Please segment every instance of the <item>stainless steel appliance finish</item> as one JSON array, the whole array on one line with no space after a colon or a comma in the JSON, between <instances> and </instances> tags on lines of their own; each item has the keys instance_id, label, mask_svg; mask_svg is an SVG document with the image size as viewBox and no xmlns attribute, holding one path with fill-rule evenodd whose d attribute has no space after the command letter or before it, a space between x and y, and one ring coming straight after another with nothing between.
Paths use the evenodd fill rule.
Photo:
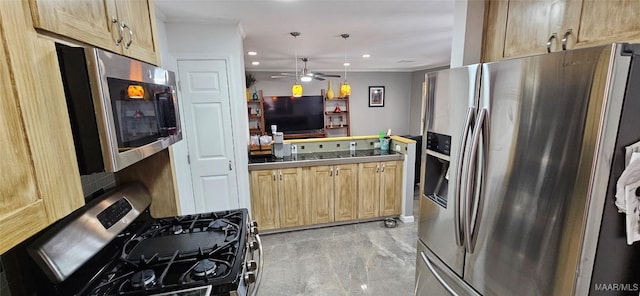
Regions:
<instances>
[{"instance_id":1,"label":"stainless steel appliance finish","mask_svg":"<svg viewBox=\"0 0 640 296\"><path fill-rule=\"evenodd\" d=\"M445 133L452 136L452 151L450 168L455 168L456 177L449 168L449 200L446 207L433 201L422 189L438 179L423 178L430 163L440 159L425 157L422 165L421 202L416 279L416 295L428 295L439 290L442 295L585 295L594 292L592 283L626 283L629 273L616 280L593 272L607 245L620 242L612 238L603 239L598 236L606 223L600 223L605 202L611 211L615 181L621 170L611 174L611 155L633 142L640 140L640 129L621 125L640 112L640 104L629 105L630 110L622 110L623 102L636 101L640 92L631 88L640 83L640 60L630 67L630 61L640 55L640 46L616 44L489 63L480 65L481 86L468 90L469 97L458 97L437 88L452 85L464 85L473 79L458 79L430 85L427 109L426 133ZM455 105L454 101L466 103L472 101L466 108L473 111L470 119L463 117L464 111L438 108L438 104ZM441 126L451 126L452 119L458 126L451 131L444 131ZM610 223L616 231L613 237L621 236L616 220ZM617 250L621 253L635 252L623 244ZM440 73L427 73L427 82L432 77L444 77ZM448 204L460 204L460 211L450 210ZM625 135L624 144L616 139L620 132ZM423 143L423 156L432 155Z\"/></svg>"},{"instance_id":2,"label":"stainless steel appliance finish","mask_svg":"<svg viewBox=\"0 0 640 296\"><path fill-rule=\"evenodd\" d=\"M176 91L176 82L174 73L158 67L96 48L85 51L91 81L98 81L99 83L91 84L94 104L98 118L98 128L105 164L105 170L112 172L117 171L166 148L170 145L182 139ZM170 88L175 114L176 133L159 138L155 141L134 149L121 149L118 144L117 133L122 131L117 128L114 122L114 105L112 107L111 92L121 90L110 90L107 78L115 78L125 80L130 80L166 86Z\"/></svg>"},{"instance_id":3,"label":"stainless steel appliance finish","mask_svg":"<svg viewBox=\"0 0 640 296\"><path fill-rule=\"evenodd\" d=\"M83 213L75 213L69 217L70 223L52 235L40 237L30 250L35 261L43 267L43 270L52 281L59 282L64 280L105 246L134 221L136 217L150 205L151 198L146 188L138 183L131 183L114 192L99 203L95 203L84 208ZM114 221L111 227L105 227L104 221L99 220L99 214L103 212L114 205L119 209L128 211L120 220ZM90 238L88 244L86 238Z\"/></svg>"},{"instance_id":4,"label":"stainless steel appliance finish","mask_svg":"<svg viewBox=\"0 0 640 296\"><path fill-rule=\"evenodd\" d=\"M78 161L80 173L84 175L102 171L115 172L166 148L170 145L182 139L174 73L161 68L122 56L95 48L72 47L56 44L57 51Z\"/></svg>"},{"instance_id":5,"label":"stainless steel appliance finish","mask_svg":"<svg viewBox=\"0 0 640 296\"><path fill-rule=\"evenodd\" d=\"M461 167L449 164L462 164L460 150L463 146L462 142L467 141L471 133L471 129L467 127L473 123L466 119L475 110L477 102L475 101L479 66L475 65L468 67L453 69L432 73L426 75L429 87L429 94L427 98L427 113L425 131L451 136L450 156L427 148L429 141L425 139L423 143L422 167L425 168L425 162L431 160L435 164L446 163L448 168L443 173L433 173L433 179L425 180L432 176L423 169L421 177L420 190L425 198L427 194L437 194L432 192L425 192L429 186L425 186L425 182L444 182L448 171L449 185L447 191L440 197L448 199L448 207L432 206L421 201L419 236L430 243L429 247L458 275L462 275L464 260L464 248L459 237L451 227L460 225L459 204L458 196L460 192L456 190L460 183L459 179Z\"/></svg>"}]
</instances>

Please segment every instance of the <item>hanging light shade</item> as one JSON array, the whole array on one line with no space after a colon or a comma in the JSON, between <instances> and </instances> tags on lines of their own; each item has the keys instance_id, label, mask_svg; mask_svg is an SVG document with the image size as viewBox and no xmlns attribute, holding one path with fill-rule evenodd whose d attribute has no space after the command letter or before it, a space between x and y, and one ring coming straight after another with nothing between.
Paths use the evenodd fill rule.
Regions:
<instances>
[{"instance_id":1,"label":"hanging light shade","mask_svg":"<svg viewBox=\"0 0 640 296\"><path fill-rule=\"evenodd\" d=\"M297 98L302 96L303 92L303 90L302 85L298 82L299 74L297 64L298 57L297 56L297 41L296 43L295 41L300 34L300 32L291 32L290 35L294 37L294 41L295 43L294 45L295 65L295 77L296 81L292 87L292 96Z\"/></svg>"},{"instance_id":2,"label":"hanging light shade","mask_svg":"<svg viewBox=\"0 0 640 296\"><path fill-rule=\"evenodd\" d=\"M345 41L345 47L344 64L343 62L344 68L344 75L345 79L343 83L341 84L340 89L340 97L346 97L350 96L351 92L351 88L347 81L347 67L349 64L347 61L347 40L350 36L351 35L344 33L346 34L341 34L341 36Z\"/></svg>"}]
</instances>

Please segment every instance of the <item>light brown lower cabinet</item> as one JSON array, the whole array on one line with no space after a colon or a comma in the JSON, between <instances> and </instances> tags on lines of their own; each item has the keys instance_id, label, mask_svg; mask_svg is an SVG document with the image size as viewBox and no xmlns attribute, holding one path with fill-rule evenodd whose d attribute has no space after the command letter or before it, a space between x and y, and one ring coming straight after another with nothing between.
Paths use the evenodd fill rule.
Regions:
<instances>
[{"instance_id":1,"label":"light brown lower cabinet","mask_svg":"<svg viewBox=\"0 0 640 296\"><path fill-rule=\"evenodd\" d=\"M360 163L358 166L359 182L358 193L358 219L372 218L384 216L391 216L401 214L402 190L402 161L389 161L385 162Z\"/></svg>"},{"instance_id":2,"label":"light brown lower cabinet","mask_svg":"<svg viewBox=\"0 0 640 296\"><path fill-rule=\"evenodd\" d=\"M292 168L288 169L264 170L255 170L250 172L251 185L252 218L257 221L259 229L266 230L287 227L301 226L305 224L304 217L305 200L302 189L302 168Z\"/></svg>"},{"instance_id":3,"label":"light brown lower cabinet","mask_svg":"<svg viewBox=\"0 0 640 296\"><path fill-rule=\"evenodd\" d=\"M379 200L380 204L380 216L387 216L400 215L402 211L402 161L388 161L380 163L380 191L379 189L380 196Z\"/></svg>"},{"instance_id":4,"label":"light brown lower cabinet","mask_svg":"<svg viewBox=\"0 0 640 296\"><path fill-rule=\"evenodd\" d=\"M356 219L357 215L357 164L345 164L347 165L324 166L318 166L305 168L304 173L305 186L309 189L308 195L309 199L310 224L330 223L336 221L346 221Z\"/></svg>"},{"instance_id":5,"label":"light brown lower cabinet","mask_svg":"<svg viewBox=\"0 0 640 296\"><path fill-rule=\"evenodd\" d=\"M250 172L251 184L252 216L258 223L260 229L265 230L354 220L397 215L401 214L402 172L402 161L390 161L340 165L268 170L254 170Z\"/></svg>"}]
</instances>

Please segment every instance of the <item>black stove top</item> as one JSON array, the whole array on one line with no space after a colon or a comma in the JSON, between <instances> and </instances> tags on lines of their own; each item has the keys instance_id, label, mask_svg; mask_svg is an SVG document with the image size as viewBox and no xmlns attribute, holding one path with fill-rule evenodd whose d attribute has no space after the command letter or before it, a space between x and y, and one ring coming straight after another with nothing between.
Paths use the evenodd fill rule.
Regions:
<instances>
[{"instance_id":1,"label":"black stove top","mask_svg":"<svg viewBox=\"0 0 640 296\"><path fill-rule=\"evenodd\" d=\"M235 210L152 220L134 234L122 244L120 255L106 268L87 291L89 295L151 295L197 287L212 285L212 295L237 289L241 279L245 250L248 213L246 209Z\"/></svg>"}]
</instances>

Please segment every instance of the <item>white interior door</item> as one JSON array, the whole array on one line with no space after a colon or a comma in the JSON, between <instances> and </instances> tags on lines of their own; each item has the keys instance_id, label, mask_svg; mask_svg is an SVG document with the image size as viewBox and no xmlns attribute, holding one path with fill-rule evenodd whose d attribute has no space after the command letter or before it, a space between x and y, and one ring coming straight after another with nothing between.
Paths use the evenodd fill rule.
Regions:
<instances>
[{"instance_id":1,"label":"white interior door","mask_svg":"<svg viewBox=\"0 0 640 296\"><path fill-rule=\"evenodd\" d=\"M231 209L239 207L235 161L233 155L233 139L230 114L230 98L227 74L227 65L225 60L178 60L178 74L180 82L181 98L183 102L186 134L196 212L207 212Z\"/></svg>"}]
</instances>

